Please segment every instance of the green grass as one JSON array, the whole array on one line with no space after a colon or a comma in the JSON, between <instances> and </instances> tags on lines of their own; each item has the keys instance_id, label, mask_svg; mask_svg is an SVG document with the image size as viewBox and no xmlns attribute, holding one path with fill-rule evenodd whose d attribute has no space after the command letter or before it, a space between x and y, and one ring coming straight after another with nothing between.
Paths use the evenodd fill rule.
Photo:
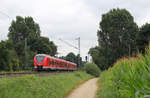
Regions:
<instances>
[{"instance_id":1,"label":"green grass","mask_svg":"<svg viewBox=\"0 0 150 98\"><path fill-rule=\"evenodd\" d=\"M4 78L0 79L0 98L64 98L62 97L69 93L68 92L74 88L80 83L89 79L93 77L83 72L74 72L72 73L60 75L50 76L41 77L33 75L28 75L20 77L12 78Z\"/></svg>"},{"instance_id":2,"label":"green grass","mask_svg":"<svg viewBox=\"0 0 150 98\"><path fill-rule=\"evenodd\" d=\"M110 68L106 71L102 72L100 78L99 82L100 86L98 93L98 97L101 98L150 98L150 49L147 49L147 51L145 55L143 57L140 53L136 58L124 58L120 60L117 61L112 68Z\"/></svg>"}]
</instances>

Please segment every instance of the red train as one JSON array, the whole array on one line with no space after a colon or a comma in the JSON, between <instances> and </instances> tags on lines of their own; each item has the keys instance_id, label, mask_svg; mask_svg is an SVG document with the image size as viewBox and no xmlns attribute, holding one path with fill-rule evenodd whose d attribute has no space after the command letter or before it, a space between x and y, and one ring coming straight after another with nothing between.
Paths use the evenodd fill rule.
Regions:
<instances>
[{"instance_id":1,"label":"red train","mask_svg":"<svg viewBox=\"0 0 150 98\"><path fill-rule=\"evenodd\" d=\"M77 68L77 64L71 62L56 58L50 56L45 54L37 54L34 58L34 68L38 70L76 70Z\"/></svg>"}]
</instances>

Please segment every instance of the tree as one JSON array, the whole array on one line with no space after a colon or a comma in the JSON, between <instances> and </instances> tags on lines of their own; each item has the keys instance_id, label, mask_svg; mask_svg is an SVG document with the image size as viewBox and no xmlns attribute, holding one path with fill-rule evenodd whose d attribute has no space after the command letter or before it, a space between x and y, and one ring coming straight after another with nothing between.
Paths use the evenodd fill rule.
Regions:
<instances>
[{"instance_id":1,"label":"tree","mask_svg":"<svg viewBox=\"0 0 150 98\"><path fill-rule=\"evenodd\" d=\"M49 38L44 37L40 36L41 33L39 25L34 21L32 17L26 17L24 18L20 16L17 16L16 19L17 20L13 20L10 27L9 28L8 39L13 41L15 52L16 50L17 55L19 58L19 62L21 67L24 68L32 66L33 66L33 58L35 54L39 53L48 54L52 56L54 56L57 52L57 47L53 42L49 40ZM24 61L28 61L28 65L26 64L24 64ZM32 58L32 62L31 60ZM26 65L26 67L24 66Z\"/></svg>"},{"instance_id":2,"label":"tree","mask_svg":"<svg viewBox=\"0 0 150 98\"><path fill-rule=\"evenodd\" d=\"M150 24L147 23L141 27L138 33L136 39L137 39L136 43L137 41L137 47L139 51L140 52L145 53L145 49L147 45L148 46L150 39Z\"/></svg>"},{"instance_id":3,"label":"tree","mask_svg":"<svg viewBox=\"0 0 150 98\"><path fill-rule=\"evenodd\" d=\"M78 64L77 65L79 68L79 55L80 54L76 55L72 52L68 53L65 57L63 56L59 58L62 59ZM80 58L80 66L81 66L86 62L83 62L81 56Z\"/></svg>"},{"instance_id":4,"label":"tree","mask_svg":"<svg viewBox=\"0 0 150 98\"><path fill-rule=\"evenodd\" d=\"M6 40L8 41L1 41L0 44L0 52L1 50L0 57L0 61L1 59L0 64L0 70L5 70L10 71L15 70L19 70L19 61L16 53L13 47L13 44L11 40Z\"/></svg>"},{"instance_id":5,"label":"tree","mask_svg":"<svg viewBox=\"0 0 150 98\"><path fill-rule=\"evenodd\" d=\"M72 52L71 52L67 54L65 58L66 60L72 62L76 63L77 57L76 59L76 55Z\"/></svg>"},{"instance_id":6,"label":"tree","mask_svg":"<svg viewBox=\"0 0 150 98\"><path fill-rule=\"evenodd\" d=\"M103 57L101 56L100 55L100 49L97 45L96 47L92 48L91 47L88 53L92 56L93 62L95 62L96 65L97 63L100 69L105 69L103 67L106 65L104 64L105 65L101 64L105 61L103 61L104 59L99 59ZM102 60L102 62L100 61Z\"/></svg>"},{"instance_id":7,"label":"tree","mask_svg":"<svg viewBox=\"0 0 150 98\"><path fill-rule=\"evenodd\" d=\"M90 49L89 52L89 53L92 57L93 62L98 65L98 67L102 70L104 70L110 67L110 66L114 61L112 57L110 56L112 56L111 53L112 53L110 48L109 47L106 51L106 49L101 47L101 48L97 46L95 47ZM107 51L107 56L106 54Z\"/></svg>"},{"instance_id":8,"label":"tree","mask_svg":"<svg viewBox=\"0 0 150 98\"><path fill-rule=\"evenodd\" d=\"M60 56L59 59L61 59L65 60L65 56Z\"/></svg>"},{"instance_id":9,"label":"tree","mask_svg":"<svg viewBox=\"0 0 150 98\"><path fill-rule=\"evenodd\" d=\"M124 56L129 56L133 54L135 52L136 48L136 34L138 31L138 27L134 21L134 20L130 13L125 9L121 9L117 8L118 9L113 9L111 10L107 13L102 15L102 19L100 23L100 28L97 33L98 39L98 45L99 49L95 48L98 52L96 59L99 59L99 61L100 62L95 62L98 66L106 69L111 66L112 66L115 61L120 58ZM98 60L95 60L95 58L93 58L94 61L98 61ZM97 58L98 57L100 58Z\"/></svg>"},{"instance_id":10,"label":"tree","mask_svg":"<svg viewBox=\"0 0 150 98\"><path fill-rule=\"evenodd\" d=\"M57 46L51 41L49 41L49 38L44 37L40 37L37 39L32 39L28 42L30 42L29 45L30 46L32 46L30 48L31 50L36 52L37 53L50 54L48 55L54 56L57 52Z\"/></svg>"},{"instance_id":11,"label":"tree","mask_svg":"<svg viewBox=\"0 0 150 98\"><path fill-rule=\"evenodd\" d=\"M8 38L13 41L15 49L18 55L19 56L20 56L24 55L24 51L23 53L25 42L25 38L27 38L29 40L33 39L31 38L35 39L36 38L37 40L40 35L40 29L38 24L34 22L33 18L31 17L26 17L24 18L20 16L18 16L17 15L16 20L17 21L13 20L10 27L9 28Z\"/></svg>"},{"instance_id":12,"label":"tree","mask_svg":"<svg viewBox=\"0 0 150 98\"><path fill-rule=\"evenodd\" d=\"M9 28L8 38L13 40L14 43L16 43L20 41L24 41L26 37L27 38L29 35L33 34L37 36L40 36L40 32L41 34L39 26L37 23L35 23L32 17L26 17L24 18L20 16L16 16L16 21L13 20L10 27Z\"/></svg>"}]
</instances>

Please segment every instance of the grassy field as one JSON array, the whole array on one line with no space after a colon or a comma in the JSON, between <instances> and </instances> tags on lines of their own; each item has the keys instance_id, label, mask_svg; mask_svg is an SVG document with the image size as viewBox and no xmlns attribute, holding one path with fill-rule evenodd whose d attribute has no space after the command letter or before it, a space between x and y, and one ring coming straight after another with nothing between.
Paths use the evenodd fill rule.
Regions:
<instances>
[{"instance_id":1,"label":"grassy field","mask_svg":"<svg viewBox=\"0 0 150 98\"><path fill-rule=\"evenodd\" d=\"M66 94L80 83L89 79L93 77L83 72L74 72L72 73L60 75L50 76L41 77L33 75L28 75L20 77L12 78L4 78L0 79L0 98L63 98Z\"/></svg>"},{"instance_id":2,"label":"grassy field","mask_svg":"<svg viewBox=\"0 0 150 98\"><path fill-rule=\"evenodd\" d=\"M145 55L143 57L140 53L136 58L124 58L120 60L117 61L112 68L110 68L106 71L102 72L100 78L99 82L100 86L98 93L98 97L101 98L150 98L150 49L147 49L147 51Z\"/></svg>"}]
</instances>

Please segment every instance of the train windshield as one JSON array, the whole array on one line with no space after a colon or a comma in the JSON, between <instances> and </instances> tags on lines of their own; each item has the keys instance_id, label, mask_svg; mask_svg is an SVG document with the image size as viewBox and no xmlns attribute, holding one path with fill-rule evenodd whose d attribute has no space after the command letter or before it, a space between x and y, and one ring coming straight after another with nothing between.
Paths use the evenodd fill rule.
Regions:
<instances>
[{"instance_id":1,"label":"train windshield","mask_svg":"<svg viewBox=\"0 0 150 98\"><path fill-rule=\"evenodd\" d=\"M36 56L37 61L40 63L43 61L45 56Z\"/></svg>"}]
</instances>

